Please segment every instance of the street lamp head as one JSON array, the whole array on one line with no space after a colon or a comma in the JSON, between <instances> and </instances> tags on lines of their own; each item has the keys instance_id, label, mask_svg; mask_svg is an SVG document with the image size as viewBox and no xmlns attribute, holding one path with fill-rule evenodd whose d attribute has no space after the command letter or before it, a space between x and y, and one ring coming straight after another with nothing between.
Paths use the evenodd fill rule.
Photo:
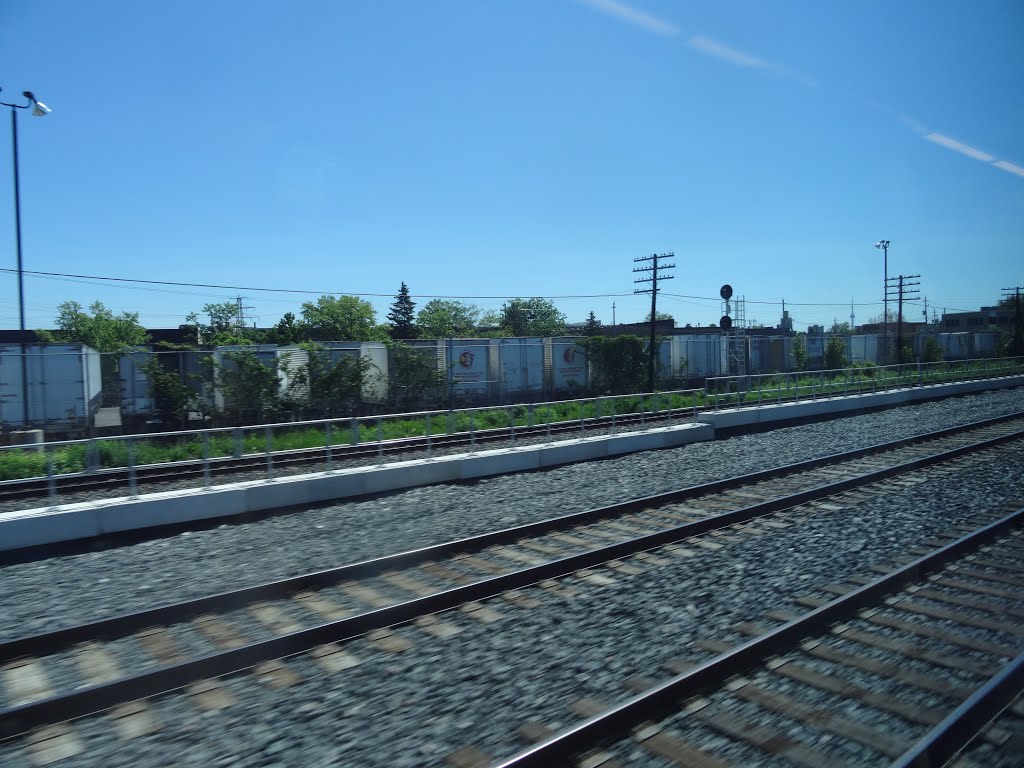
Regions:
<instances>
[{"instance_id":1,"label":"street lamp head","mask_svg":"<svg viewBox=\"0 0 1024 768\"><path fill-rule=\"evenodd\" d=\"M42 117L52 111L51 109L41 102L39 102L31 91L24 91L22 95L32 103L32 115Z\"/></svg>"},{"instance_id":2,"label":"street lamp head","mask_svg":"<svg viewBox=\"0 0 1024 768\"><path fill-rule=\"evenodd\" d=\"M875 246L878 249L887 248L890 242L891 241L885 240L883 240L876 243Z\"/></svg>"}]
</instances>

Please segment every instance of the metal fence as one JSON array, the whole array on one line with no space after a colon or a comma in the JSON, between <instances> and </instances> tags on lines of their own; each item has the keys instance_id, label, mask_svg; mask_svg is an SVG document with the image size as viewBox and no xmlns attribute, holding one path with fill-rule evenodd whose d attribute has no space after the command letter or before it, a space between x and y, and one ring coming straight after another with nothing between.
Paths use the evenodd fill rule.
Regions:
<instances>
[{"instance_id":1,"label":"metal fence","mask_svg":"<svg viewBox=\"0 0 1024 768\"><path fill-rule=\"evenodd\" d=\"M0 447L0 486L14 487L28 480L45 482L51 506L59 502L59 486L72 479L107 479L119 484L120 494L138 495L141 475L165 474L163 487L210 487L214 473L225 470L249 472L235 479L258 480L294 472L331 471L357 463L376 464L396 459L433 458L441 449L474 452L487 446L514 447L526 441L547 442L563 437L573 438L602 433L615 433L623 427L644 428L693 419L706 406L703 389L675 391L510 405L467 408L156 433L99 437Z\"/></svg>"},{"instance_id":2,"label":"metal fence","mask_svg":"<svg viewBox=\"0 0 1024 768\"><path fill-rule=\"evenodd\" d=\"M812 400L979 379L1024 374L1024 357L1010 357L881 366L854 366L841 369L707 378L705 387L710 405L716 410L722 407L755 407L790 401Z\"/></svg>"}]
</instances>

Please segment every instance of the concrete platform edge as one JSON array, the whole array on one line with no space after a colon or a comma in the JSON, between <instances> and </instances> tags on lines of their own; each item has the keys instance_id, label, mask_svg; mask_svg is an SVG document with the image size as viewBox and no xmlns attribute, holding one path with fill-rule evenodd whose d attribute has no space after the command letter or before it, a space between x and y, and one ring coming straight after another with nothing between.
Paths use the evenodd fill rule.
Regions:
<instances>
[{"instance_id":1,"label":"concrete platform edge","mask_svg":"<svg viewBox=\"0 0 1024 768\"><path fill-rule=\"evenodd\" d=\"M151 493L135 498L125 497L0 514L0 552L159 526L220 518L330 501L438 483L481 478L714 439L717 430L746 425L775 423L827 414L835 414L937 398L1024 385L1024 375L877 393L700 413L695 422L683 425L520 447L478 451L474 453L277 478L268 481L237 483L206 488Z\"/></svg>"}]
</instances>

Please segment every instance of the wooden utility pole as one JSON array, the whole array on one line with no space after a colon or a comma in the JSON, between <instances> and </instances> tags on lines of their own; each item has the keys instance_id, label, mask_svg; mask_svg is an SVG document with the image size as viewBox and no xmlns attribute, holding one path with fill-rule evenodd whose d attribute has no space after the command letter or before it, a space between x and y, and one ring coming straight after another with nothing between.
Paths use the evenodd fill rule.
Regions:
<instances>
[{"instance_id":1,"label":"wooden utility pole","mask_svg":"<svg viewBox=\"0 0 1024 768\"><path fill-rule=\"evenodd\" d=\"M674 279L672 275L659 275L659 270L674 268L675 264L659 264L659 259L674 258L673 252L663 254L653 254L649 257L635 258L633 263L650 262L650 266L633 268L633 272L649 272L652 276L645 278L638 278L633 281L637 283L651 283L651 288L636 288L633 293L651 293L650 335L649 350L648 390L653 393L655 389L655 377L657 350L656 345L656 301L658 289L658 280Z\"/></svg>"}]
</instances>

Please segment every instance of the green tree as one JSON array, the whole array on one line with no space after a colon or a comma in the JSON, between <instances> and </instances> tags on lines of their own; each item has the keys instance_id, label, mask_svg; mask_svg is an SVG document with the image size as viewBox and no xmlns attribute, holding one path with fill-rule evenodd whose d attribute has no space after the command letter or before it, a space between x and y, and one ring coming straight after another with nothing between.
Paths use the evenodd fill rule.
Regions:
<instances>
[{"instance_id":1,"label":"green tree","mask_svg":"<svg viewBox=\"0 0 1024 768\"><path fill-rule=\"evenodd\" d=\"M279 395L280 384L277 371L263 364L255 353L247 350L225 352L223 358L225 363L216 370L216 381L223 398L223 413L232 423L257 423L271 421L280 415L282 405Z\"/></svg>"},{"instance_id":2,"label":"green tree","mask_svg":"<svg viewBox=\"0 0 1024 768\"><path fill-rule=\"evenodd\" d=\"M92 302L87 313L77 301L65 301L58 305L57 330L53 333L42 331L37 332L44 341L68 343L79 343L87 345L102 353L116 352L126 347L138 346L146 343L149 339L149 334L138 322L139 313L123 312L117 316L99 301Z\"/></svg>"},{"instance_id":3,"label":"green tree","mask_svg":"<svg viewBox=\"0 0 1024 768\"><path fill-rule=\"evenodd\" d=\"M390 406L397 409L405 409L422 406L429 407L442 404L447 390L447 377L444 371L438 370L436 352L432 349L415 349L401 342L387 342L389 354L389 383L388 398Z\"/></svg>"},{"instance_id":4,"label":"green tree","mask_svg":"<svg viewBox=\"0 0 1024 768\"><path fill-rule=\"evenodd\" d=\"M335 417L352 415L359 406L366 377L376 367L370 359L354 355L339 355L334 361L330 351L315 344L303 344L309 356L306 368L296 377L300 387L303 382L308 385L310 408L317 417Z\"/></svg>"},{"instance_id":5,"label":"green tree","mask_svg":"<svg viewBox=\"0 0 1024 768\"><path fill-rule=\"evenodd\" d=\"M673 315L669 313L658 311L655 315L655 321L671 320L675 321ZM651 319L651 313L647 312L645 316L644 321L649 323Z\"/></svg>"},{"instance_id":6,"label":"green tree","mask_svg":"<svg viewBox=\"0 0 1024 768\"><path fill-rule=\"evenodd\" d=\"M825 368L828 370L835 370L845 368L848 364L848 360L846 352L846 344L842 336L836 335L830 335L825 350Z\"/></svg>"},{"instance_id":7,"label":"green tree","mask_svg":"<svg viewBox=\"0 0 1024 768\"><path fill-rule=\"evenodd\" d=\"M513 336L555 336L564 335L566 328L566 318L549 299L537 298L526 299L516 298L504 304L502 308L502 326Z\"/></svg>"},{"instance_id":8,"label":"green tree","mask_svg":"<svg viewBox=\"0 0 1024 768\"><path fill-rule=\"evenodd\" d=\"M842 335L847 336L853 334L853 330L849 322L834 322L832 327L830 328L829 333L836 335Z\"/></svg>"},{"instance_id":9,"label":"green tree","mask_svg":"<svg viewBox=\"0 0 1024 768\"><path fill-rule=\"evenodd\" d=\"M591 310L586 321L584 332L585 336L593 336L600 332L601 322L596 317L595 313Z\"/></svg>"},{"instance_id":10,"label":"green tree","mask_svg":"<svg viewBox=\"0 0 1024 768\"><path fill-rule=\"evenodd\" d=\"M299 343L308 340L308 329L303 321L297 319L293 312L286 312L275 326L267 332L264 340L268 343L287 345Z\"/></svg>"},{"instance_id":11,"label":"green tree","mask_svg":"<svg viewBox=\"0 0 1024 768\"><path fill-rule=\"evenodd\" d=\"M473 336L481 312L476 306L450 300L432 299L421 308L417 316L416 323L421 338L435 339Z\"/></svg>"},{"instance_id":12,"label":"green tree","mask_svg":"<svg viewBox=\"0 0 1024 768\"><path fill-rule=\"evenodd\" d=\"M164 426L175 425L186 428L194 392L183 381L178 371L165 369L161 364L157 355L150 355L138 368L148 377L150 392L154 402L154 410Z\"/></svg>"},{"instance_id":13,"label":"green tree","mask_svg":"<svg viewBox=\"0 0 1024 768\"><path fill-rule=\"evenodd\" d=\"M792 346L792 353L797 371L803 371L807 369L809 355L806 345L806 334L802 333L798 333L794 338Z\"/></svg>"},{"instance_id":14,"label":"green tree","mask_svg":"<svg viewBox=\"0 0 1024 768\"><path fill-rule=\"evenodd\" d=\"M309 339L315 341L382 341L386 339L376 322L376 313L371 303L354 296L343 295L339 297L322 296L317 299L316 303L304 302L301 308L302 317L308 329Z\"/></svg>"},{"instance_id":15,"label":"green tree","mask_svg":"<svg viewBox=\"0 0 1024 768\"><path fill-rule=\"evenodd\" d=\"M622 335L613 337L592 336L581 342L592 369L592 387L597 393L624 394L642 392L647 389L648 353L648 341L634 335Z\"/></svg>"},{"instance_id":16,"label":"green tree","mask_svg":"<svg viewBox=\"0 0 1024 768\"><path fill-rule=\"evenodd\" d=\"M417 330L414 324L414 317L415 303L411 299L407 285L403 281L387 316L389 324L389 334L392 339L398 340L416 338Z\"/></svg>"},{"instance_id":17,"label":"green tree","mask_svg":"<svg viewBox=\"0 0 1024 768\"><path fill-rule=\"evenodd\" d=\"M203 306L201 313L191 312L186 317L186 323L195 329L195 335L190 341L195 344L219 346L247 345L260 341L263 335L254 329L243 327L238 314L238 304L232 301L208 303Z\"/></svg>"},{"instance_id":18,"label":"green tree","mask_svg":"<svg viewBox=\"0 0 1024 768\"><path fill-rule=\"evenodd\" d=\"M935 336L929 336L926 341L923 352L924 362L929 363L940 362L943 358L943 351L942 347Z\"/></svg>"}]
</instances>

